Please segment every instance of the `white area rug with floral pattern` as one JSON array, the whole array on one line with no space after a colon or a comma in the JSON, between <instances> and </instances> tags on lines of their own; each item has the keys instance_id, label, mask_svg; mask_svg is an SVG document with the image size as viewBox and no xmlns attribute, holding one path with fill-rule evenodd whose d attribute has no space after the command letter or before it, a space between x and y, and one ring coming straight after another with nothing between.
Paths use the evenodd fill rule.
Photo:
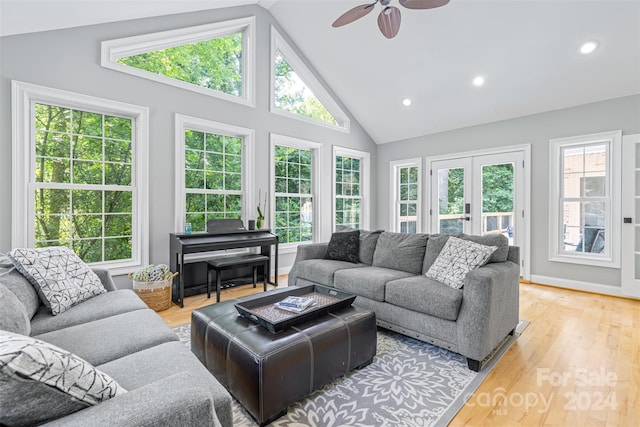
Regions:
<instances>
[{"instance_id":1,"label":"white area rug with floral pattern","mask_svg":"<svg viewBox=\"0 0 640 427\"><path fill-rule=\"evenodd\" d=\"M515 336L509 337L480 373L474 372L467 368L466 358L456 353L392 332L378 329L377 353L372 363L364 368L353 371L316 391L303 400L290 406L287 414L268 425L276 427L399 427L446 426L478 387L495 364L529 324L523 320L518 327ZM234 427L252 427L257 425L240 404L233 399ZM190 347L190 324L173 329L184 343Z\"/></svg>"}]
</instances>

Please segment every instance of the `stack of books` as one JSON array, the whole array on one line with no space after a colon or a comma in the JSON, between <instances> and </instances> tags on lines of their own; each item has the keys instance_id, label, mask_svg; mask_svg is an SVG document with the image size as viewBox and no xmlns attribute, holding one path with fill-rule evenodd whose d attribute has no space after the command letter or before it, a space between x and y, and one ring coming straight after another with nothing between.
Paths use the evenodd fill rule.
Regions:
<instances>
[{"instance_id":1,"label":"stack of books","mask_svg":"<svg viewBox=\"0 0 640 427\"><path fill-rule=\"evenodd\" d=\"M297 313L300 313L310 307L315 305L315 300L310 297L304 297L288 296L283 300L274 304L277 308Z\"/></svg>"}]
</instances>

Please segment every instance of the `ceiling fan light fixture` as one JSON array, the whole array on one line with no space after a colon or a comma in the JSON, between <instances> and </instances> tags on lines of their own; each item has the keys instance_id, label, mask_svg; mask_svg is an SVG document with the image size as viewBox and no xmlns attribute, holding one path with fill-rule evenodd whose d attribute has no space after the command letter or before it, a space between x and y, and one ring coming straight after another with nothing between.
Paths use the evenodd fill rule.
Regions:
<instances>
[{"instance_id":1,"label":"ceiling fan light fixture","mask_svg":"<svg viewBox=\"0 0 640 427\"><path fill-rule=\"evenodd\" d=\"M390 39L396 36L399 30L401 18L399 8L392 6L388 6L392 0L375 0L370 4L364 4L350 9L335 20L332 25L334 27L340 27L361 18L373 10L374 6L379 3L383 8L377 19L379 28L382 33L385 37ZM440 7L448 4L450 0L399 0L400 5L408 9L430 9Z\"/></svg>"}]
</instances>

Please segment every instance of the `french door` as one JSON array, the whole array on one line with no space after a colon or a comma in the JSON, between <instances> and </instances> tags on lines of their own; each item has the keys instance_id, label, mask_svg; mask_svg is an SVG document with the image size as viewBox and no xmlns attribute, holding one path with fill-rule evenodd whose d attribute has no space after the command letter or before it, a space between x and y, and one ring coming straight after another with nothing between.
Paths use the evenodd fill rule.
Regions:
<instances>
[{"instance_id":1,"label":"french door","mask_svg":"<svg viewBox=\"0 0 640 427\"><path fill-rule=\"evenodd\" d=\"M509 244L521 246L521 257L524 252L524 155L522 150L504 153L472 156L431 161L430 166L431 185L430 228L432 233L450 234L454 235L462 233L478 235L503 234L509 239Z\"/></svg>"},{"instance_id":2,"label":"french door","mask_svg":"<svg viewBox=\"0 0 640 427\"><path fill-rule=\"evenodd\" d=\"M626 296L640 297L640 134L623 136L623 149L622 172L623 179L622 188L622 263L622 294Z\"/></svg>"}]
</instances>

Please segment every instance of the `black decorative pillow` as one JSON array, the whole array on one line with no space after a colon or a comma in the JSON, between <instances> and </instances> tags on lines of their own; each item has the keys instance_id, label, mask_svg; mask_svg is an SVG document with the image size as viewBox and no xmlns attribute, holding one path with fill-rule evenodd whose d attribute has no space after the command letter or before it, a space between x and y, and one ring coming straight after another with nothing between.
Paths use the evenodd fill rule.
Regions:
<instances>
[{"instance_id":1,"label":"black decorative pillow","mask_svg":"<svg viewBox=\"0 0 640 427\"><path fill-rule=\"evenodd\" d=\"M0 382L1 386L0 397L0 425L33 425L58 418L96 404L126 392L115 380L79 357L54 345L29 337L0 330Z\"/></svg>"},{"instance_id":2,"label":"black decorative pillow","mask_svg":"<svg viewBox=\"0 0 640 427\"><path fill-rule=\"evenodd\" d=\"M9 256L20 273L29 280L36 289L43 302L51 311L53 315L60 314L74 305L92 297L107 292L97 275L69 248L60 246L34 249L14 249L10 252Z\"/></svg>"},{"instance_id":3,"label":"black decorative pillow","mask_svg":"<svg viewBox=\"0 0 640 427\"><path fill-rule=\"evenodd\" d=\"M353 263L359 263L360 233L359 229L354 231L346 232L337 232L333 233L325 253L324 258L327 259L345 261Z\"/></svg>"}]
</instances>

